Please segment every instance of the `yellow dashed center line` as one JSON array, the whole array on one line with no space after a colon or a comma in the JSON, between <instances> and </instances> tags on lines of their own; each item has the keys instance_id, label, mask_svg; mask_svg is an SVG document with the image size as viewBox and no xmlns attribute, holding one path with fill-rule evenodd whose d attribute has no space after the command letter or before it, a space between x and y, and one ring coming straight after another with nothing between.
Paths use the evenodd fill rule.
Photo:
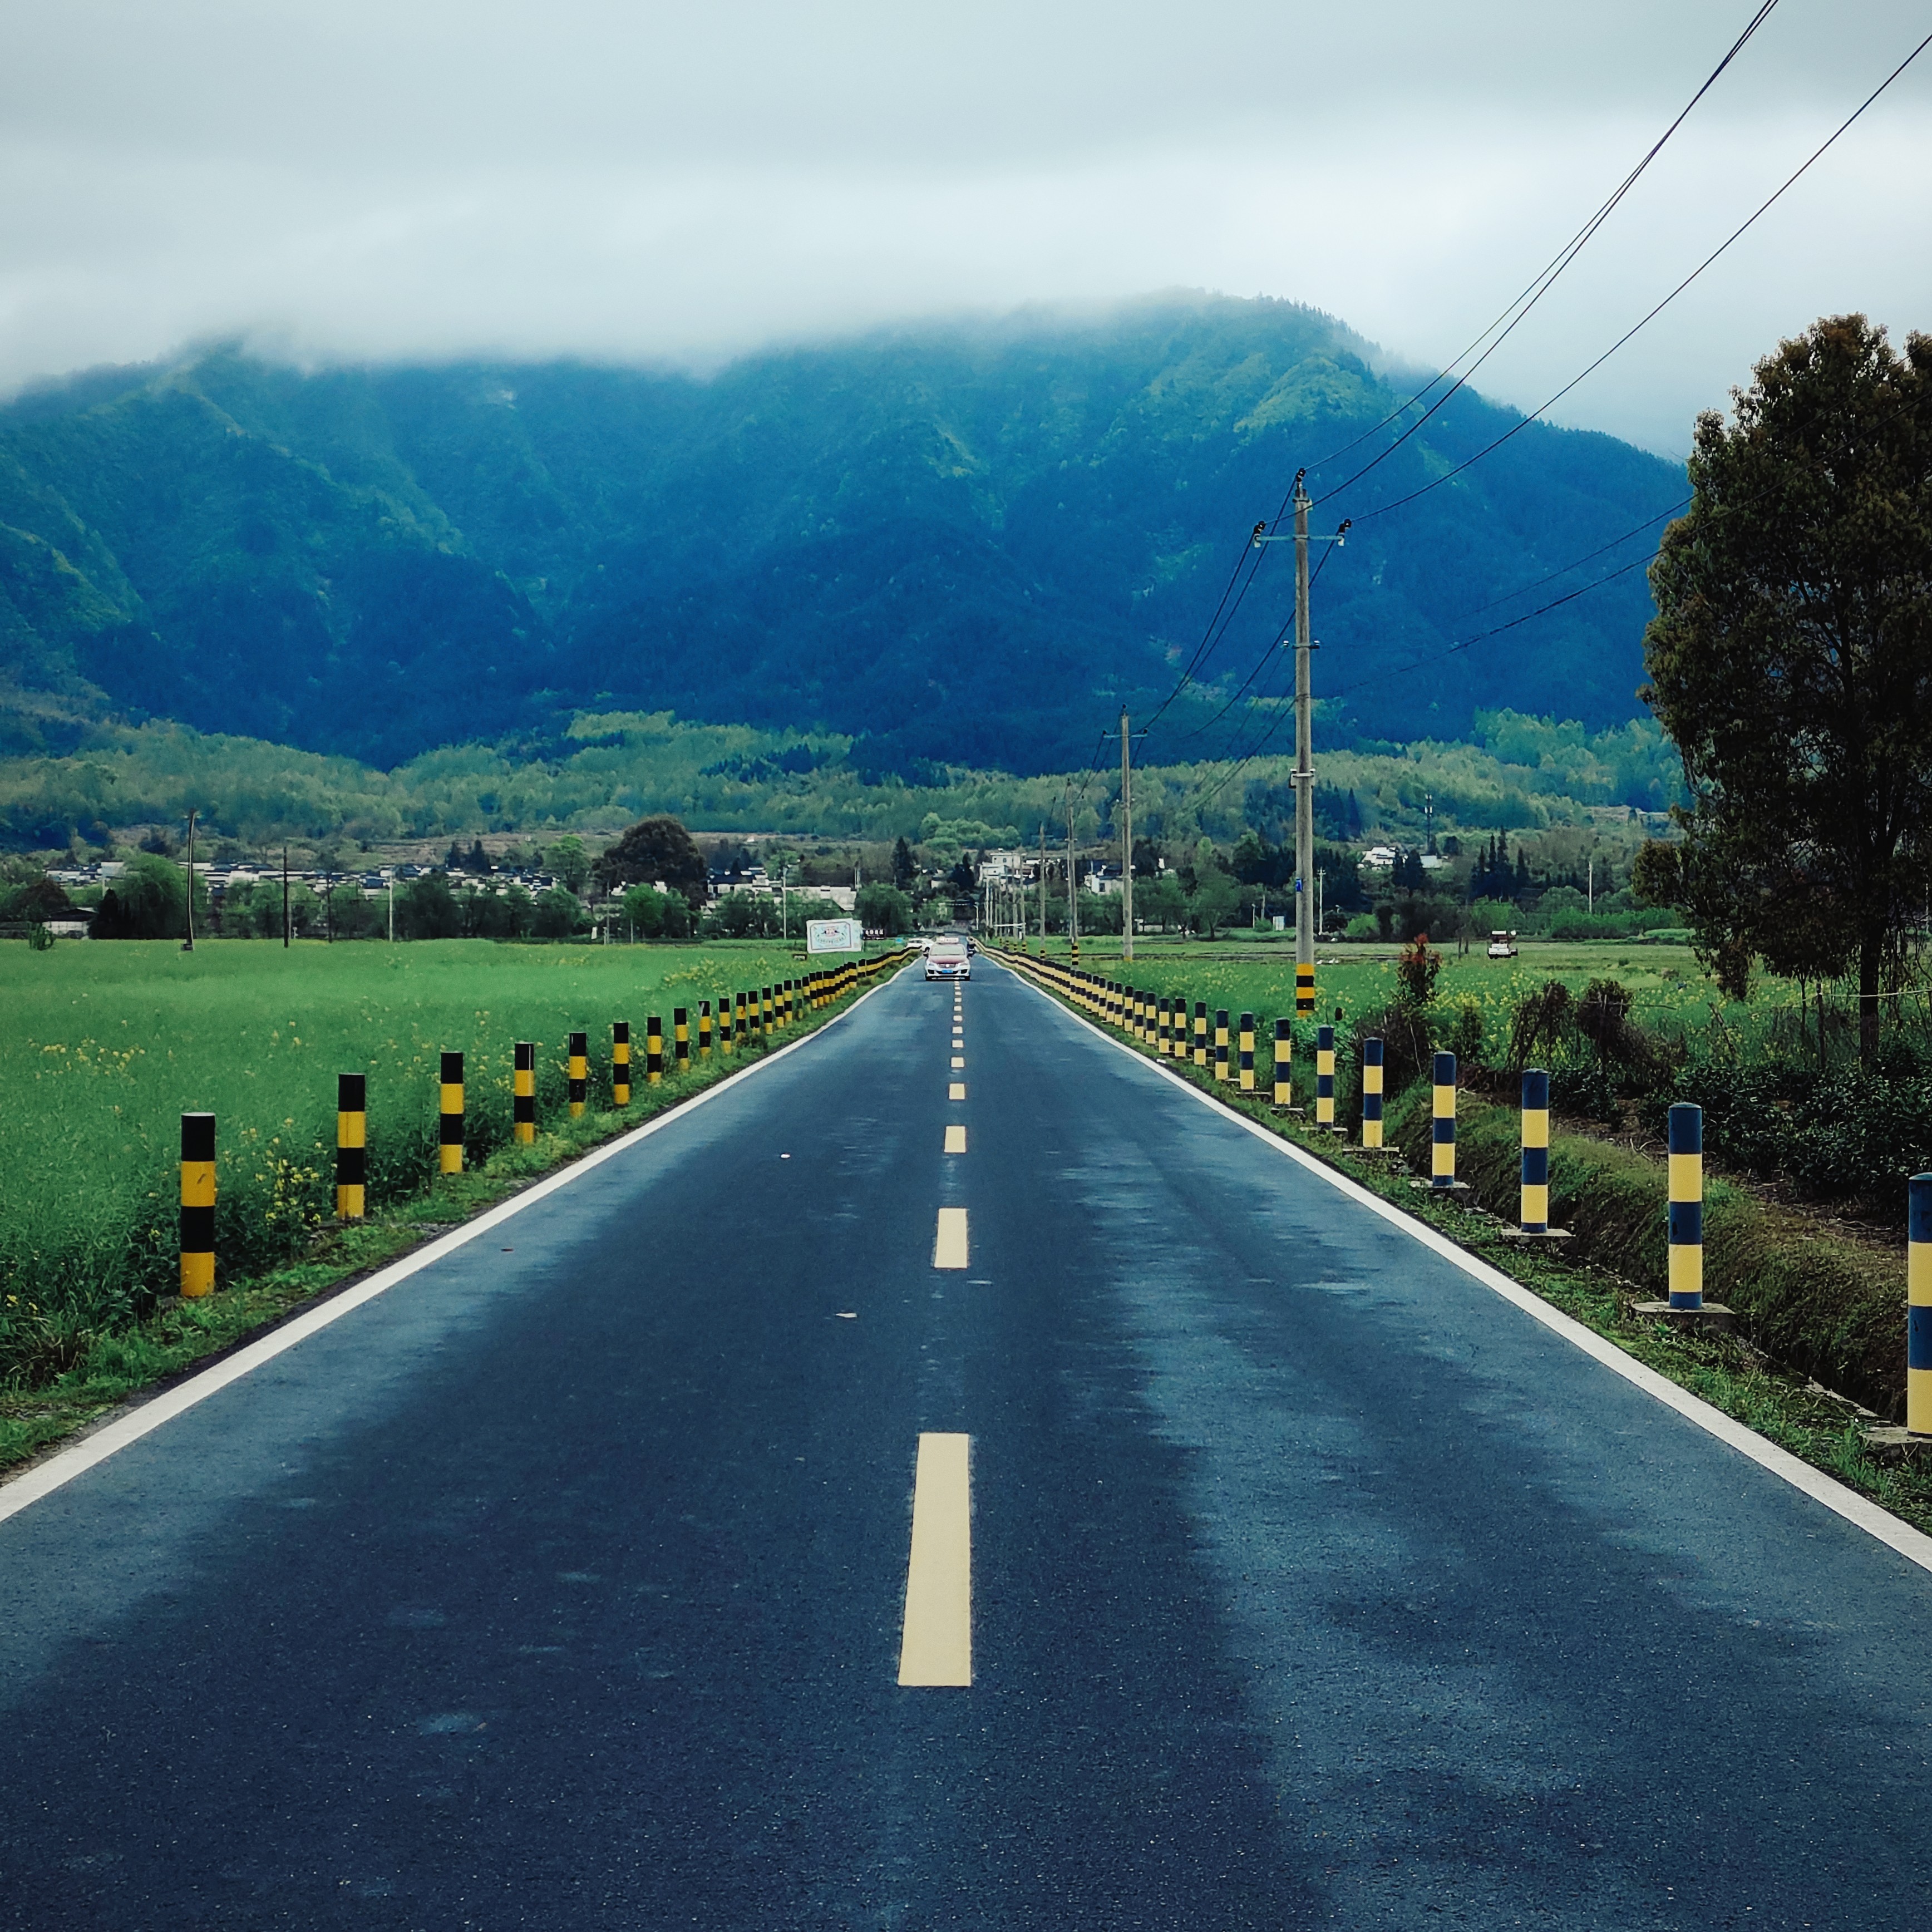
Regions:
<instances>
[{"instance_id":1,"label":"yellow dashed center line","mask_svg":"<svg viewBox=\"0 0 1932 1932\"><path fill-rule=\"evenodd\" d=\"M944 1151L947 1154L964 1154L967 1150L967 1130L964 1124L948 1125L945 1129Z\"/></svg>"},{"instance_id":2,"label":"yellow dashed center line","mask_svg":"<svg viewBox=\"0 0 1932 1932\"><path fill-rule=\"evenodd\" d=\"M971 1578L969 1438L965 1434L923 1432L919 1438L914 1488L912 1529L898 1683L906 1687L970 1687L971 1680Z\"/></svg>"},{"instance_id":3,"label":"yellow dashed center line","mask_svg":"<svg viewBox=\"0 0 1932 1932\"><path fill-rule=\"evenodd\" d=\"M955 1071L963 1070L965 1063L962 1056L953 1056L951 1060L951 1070Z\"/></svg>"},{"instance_id":4,"label":"yellow dashed center line","mask_svg":"<svg viewBox=\"0 0 1932 1932\"><path fill-rule=\"evenodd\" d=\"M964 1101L967 1097L967 1089L965 1082L956 1081L949 1084L948 1095L950 1101Z\"/></svg>"},{"instance_id":5,"label":"yellow dashed center line","mask_svg":"<svg viewBox=\"0 0 1932 1932\"><path fill-rule=\"evenodd\" d=\"M968 1265L968 1211L964 1208L952 1207L938 1209L932 1264L936 1269L964 1270Z\"/></svg>"}]
</instances>

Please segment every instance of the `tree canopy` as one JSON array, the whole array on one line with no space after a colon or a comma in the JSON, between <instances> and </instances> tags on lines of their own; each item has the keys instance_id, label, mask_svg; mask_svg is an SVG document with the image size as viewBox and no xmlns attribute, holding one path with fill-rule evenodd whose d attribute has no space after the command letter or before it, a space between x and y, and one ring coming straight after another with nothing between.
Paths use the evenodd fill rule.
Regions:
<instances>
[{"instance_id":1,"label":"tree canopy","mask_svg":"<svg viewBox=\"0 0 1932 1932\"><path fill-rule=\"evenodd\" d=\"M598 881L606 887L634 884L657 884L681 893L688 908L702 908L708 896L708 869L704 857L680 820L668 814L647 817L630 826L598 860L596 869Z\"/></svg>"},{"instance_id":2,"label":"tree canopy","mask_svg":"<svg viewBox=\"0 0 1932 1932\"><path fill-rule=\"evenodd\" d=\"M1780 973L1826 977L1857 969L1864 1056L1874 1051L1886 970L1932 885L1932 337L1911 335L1901 356L1862 315L1823 320L1758 365L1750 387L1736 392L1732 421L1707 412L1696 424L1690 511L1667 530L1650 577L1660 613L1646 633L1647 699L1682 754L1691 805L1676 808L1682 843L1646 850L1635 881L1646 896L1684 908L1730 992L1742 993L1754 956Z\"/></svg>"}]
</instances>

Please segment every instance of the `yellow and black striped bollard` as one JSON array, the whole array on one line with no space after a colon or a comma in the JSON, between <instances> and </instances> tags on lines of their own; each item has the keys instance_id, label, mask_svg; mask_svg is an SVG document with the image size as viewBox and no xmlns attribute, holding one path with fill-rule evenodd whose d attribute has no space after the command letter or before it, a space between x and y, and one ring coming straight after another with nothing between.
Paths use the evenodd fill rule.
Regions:
<instances>
[{"instance_id":1,"label":"yellow and black striped bollard","mask_svg":"<svg viewBox=\"0 0 1932 1932\"><path fill-rule=\"evenodd\" d=\"M366 1214L367 1145L366 1076L362 1073L344 1073L338 1076L338 1135L336 1160L336 1215L342 1221L362 1221Z\"/></svg>"},{"instance_id":2,"label":"yellow and black striped bollard","mask_svg":"<svg viewBox=\"0 0 1932 1932\"><path fill-rule=\"evenodd\" d=\"M1521 1110L1520 1228L1524 1233L1545 1234L1549 1226L1550 1077L1546 1070L1525 1069L1521 1082Z\"/></svg>"},{"instance_id":3,"label":"yellow and black striped bollard","mask_svg":"<svg viewBox=\"0 0 1932 1932\"><path fill-rule=\"evenodd\" d=\"M749 1025L750 995L742 990L735 994L734 1036L742 1041L748 1048L752 1042Z\"/></svg>"},{"instance_id":4,"label":"yellow and black striped bollard","mask_svg":"<svg viewBox=\"0 0 1932 1932\"><path fill-rule=\"evenodd\" d=\"M690 1061L691 1046L688 1009L676 1006L673 1016L674 1070L680 1076L688 1072Z\"/></svg>"},{"instance_id":5,"label":"yellow and black striped bollard","mask_svg":"<svg viewBox=\"0 0 1932 1932\"><path fill-rule=\"evenodd\" d=\"M1169 998L1162 997L1157 1000L1156 1042L1159 1057L1167 1058L1171 1052L1171 1028L1172 1004Z\"/></svg>"},{"instance_id":6,"label":"yellow and black striped bollard","mask_svg":"<svg viewBox=\"0 0 1932 1932\"><path fill-rule=\"evenodd\" d=\"M611 1077L614 1106L621 1108L628 1106L631 1097L631 1040L628 1022L613 1022L612 1034L613 1043Z\"/></svg>"},{"instance_id":7,"label":"yellow and black striped bollard","mask_svg":"<svg viewBox=\"0 0 1932 1932\"><path fill-rule=\"evenodd\" d=\"M1226 1083L1230 1078L1229 1056L1229 1016L1227 1010L1217 1009L1215 1015L1214 1072L1217 1082Z\"/></svg>"},{"instance_id":8,"label":"yellow and black striped bollard","mask_svg":"<svg viewBox=\"0 0 1932 1932\"><path fill-rule=\"evenodd\" d=\"M718 1036L721 1058L732 1058L734 1050L734 1040L732 1000L729 994L719 998L718 1010Z\"/></svg>"},{"instance_id":9,"label":"yellow and black striped bollard","mask_svg":"<svg viewBox=\"0 0 1932 1932\"><path fill-rule=\"evenodd\" d=\"M1908 1304L1906 1429L1912 1435L1932 1436L1932 1172L1912 1175L1909 1184L1908 1223Z\"/></svg>"},{"instance_id":10,"label":"yellow and black striped bollard","mask_svg":"<svg viewBox=\"0 0 1932 1932\"><path fill-rule=\"evenodd\" d=\"M1702 1309L1702 1108L1693 1103L1678 1102L1670 1107L1668 1118L1668 1306L1671 1310L1698 1311Z\"/></svg>"},{"instance_id":11,"label":"yellow and black striped bollard","mask_svg":"<svg viewBox=\"0 0 1932 1932\"><path fill-rule=\"evenodd\" d=\"M1296 969L1296 1012L1298 1017L1312 1017L1315 1010L1316 987L1313 964L1298 964Z\"/></svg>"},{"instance_id":12,"label":"yellow and black striped bollard","mask_svg":"<svg viewBox=\"0 0 1932 1932\"><path fill-rule=\"evenodd\" d=\"M180 1293L186 1298L200 1298L212 1293L214 1284L214 1218L216 1192L216 1117L212 1112L190 1112L182 1115L179 1222Z\"/></svg>"},{"instance_id":13,"label":"yellow and black striped bollard","mask_svg":"<svg viewBox=\"0 0 1932 1932\"><path fill-rule=\"evenodd\" d=\"M1209 1049L1208 1011L1204 1002L1195 1003L1192 1019L1192 1062L1196 1067L1204 1069L1208 1064Z\"/></svg>"},{"instance_id":14,"label":"yellow and black striped bollard","mask_svg":"<svg viewBox=\"0 0 1932 1932\"><path fill-rule=\"evenodd\" d=\"M439 1135L439 1172L444 1175L454 1175L463 1172L464 1148L464 1056L461 1052L445 1052L441 1055Z\"/></svg>"},{"instance_id":15,"label":"yellow and black striped bollard","mask_svg":"<svg viewBox=\"0 0 1932 1932\"><path fill-rule=\"evenodd\" d=\"M1384 1054L1384 1042L1379 1037L1369 1036L1362 1042L1362 1119L1361 1145L1366 1149L1380 1149L1383 1145Z\"/></svg>"},{"instance_id":16,"label":"yellow and black striped bollard","mask_svg":"<svg viewBox=\"0 0 1932 1932\"><path fill-rule=\"evenodd\" d=\"M1252 1094L1256 1088L1255 1048L1255 1022L1252 1012L1244 1012L1240 1016L1238 1039L1239 1066L1239 1090L1244 1093Z\"/></svg>"},{"instance_id":17,"label":"yellow and black striped bollard","mask_svg":"<svg viewBox=\"0 0 1932 1932\"><path fill-rule=\"evenodd\" d=\"M1335 1100L1335 1031L1332 1024L1322 1024L1317 1028L1316 1124L1318 1129L1332 1130L1334 1126Z\"/></svg>"},{"instance_id":18,"label":"yellow and black striped bollard","mask_svg":"<svg viewBox=\"0 0 1932 1932\"><path fill-rule=\"evenodd\" d=\"M791 1019L791 997L793 982L788 979L779 982L776 989L778 1005L777 1025L782 1030L790 1024Z\"/></svg>"},{"instance_id":19,"label":"yellow and black striped bollard","mask_svg":"<svg viewBox=\"0 0 1932 1932\"><path fill-rule=\"evenodd\" d=\"M767 1039L770 1029L770 1022L773 998L772 988L754 989L754 1028L761 1040Z\"/></svg>"},{"instance_id":20,"label":"yellow and black striped bollard","mask_svg":"<svg viewBox=\"0 0 1932 1932\"><path fill-rule=\"evenodd\" d=\"M708 1060L712 1052L713 1024L711 1001L707 999L700 1001L698 1024L698 1057L700 1060Z\"/></svg>"},{"instance_id":21,"label":"yellow and black striped bollard","mask_svg":"<svg viewBox=\"0 0 1932 1932\"><path fill-rule=\"evenodd\" d=\"M517 1144L532 1144L536 1136L536 1047L534 1042L516 1042L514 1052L513 1095L513 1138Z\"/></svg>"},{"instance_id":22,"label":"yellow and black striped bollard","mask_svg":"<svg viewBox=\"0 0 1932 1932\"><path fill-rule=\"evenodd\" d=\"M1292 1102L1292 1042L1291 1022L1286 1018L1277 1017L1274 1026L1273 1103L1276 1107L1288 1107Z\"/></svg>"},{"instance_id":23,"label":"yellow and black striped bollard","mask_svg":"<svg viewBox=\"0 0 1932 1932\"><path fill-rule=\"evenodd\" d=\"M651 1016L647 1019L646 1047L646 1078L648 1085L655 1086L662 1084L664 1070L664 1038L662 1022L660 1016Z\"/></svg>"},{"instance_id":24,"label":"yellow and black striped bollard","mask_svg":"<svg viewBox=\"0 0 1932 1932\"><path fill-rule=\"evenodd\" d=\"M1440 1051L1434 1054L1432 1068L1432 1166L1430 1186L1436 1189L1451 1189L1456 1186L1456 1120L1457 1064L1455 1054Z\"/></svg>"},{"instance_id":25,"label":"yellow and black striped bollard","mask_svg":"<svg viewBox=\"0 0 1932 1932\"><path fill-rule=\"evenodd\" d=\"M587 1097L588 1072L587 1063L587 1034L574 1031L568 1036L567 1078L568 1114L572 1118L579 1118L584 1113Z\"/></svg>"}]
</instances>

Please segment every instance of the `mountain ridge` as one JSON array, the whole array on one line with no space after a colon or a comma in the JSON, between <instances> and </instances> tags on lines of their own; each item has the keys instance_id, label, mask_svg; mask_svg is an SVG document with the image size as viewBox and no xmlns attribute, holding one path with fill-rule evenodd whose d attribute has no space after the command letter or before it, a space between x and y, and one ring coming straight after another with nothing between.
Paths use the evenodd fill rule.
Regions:
<instances>
[{"instance_id":1,"label":"mountain ridge","mask_svg":"<svg viewBox=\"0 0 1932 1932\"><path fill-rule=\"evenodd\" d=\"M90 373L0 407L0 664L25 702L6 707L17 749L45 742L58 714L152 716L391 764L445 742L548 741L579 709L672 709L691 718L842 733L871 769L904 773L926 760L1040 772L1086 762L1096 730L1123 705L1144 716L1190 658L1249 526L1271 514L1296 469L1390 414L1402 396L1371 364L1378 352L1330 316L1289 303L1165 296L1094 320L1018 316L996 328L934 325L746 357L706 376L566 362L294 370L224 346L160 368ZM1607 726L1634 715L1648 593L1636 572L1475 654L1403 670L1455 643L1466 614L1510 592L1660 511L1683 493L1681 470L1606 436L1531 424L1490 458L1384 523L1376 506L1442 474L1521 419L1466 391L1340 503L1358 524L1317 589L1318 686L1357 688L1324 712L1327 740L1454 736L1498 704ZM1290 574L1270 558L1202 684L1169 713L1167 756L1214 756L1228 727L1200 731L1288 619ZM1272 664L1228 723L1256 734L1282 689Z\"/></svg>"}]
</instances>

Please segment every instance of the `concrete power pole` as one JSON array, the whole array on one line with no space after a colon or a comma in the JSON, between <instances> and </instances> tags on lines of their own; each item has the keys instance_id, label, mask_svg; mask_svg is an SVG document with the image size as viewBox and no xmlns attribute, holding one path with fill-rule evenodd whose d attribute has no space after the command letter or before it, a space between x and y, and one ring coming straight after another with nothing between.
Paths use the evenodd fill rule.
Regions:
<instances>
[{"instance_id":1,"label":"concrete power pole","mask_svg":"<svg viewBox=\"0 0 1932 1932\"><path fill-rule=\"evenodd\" d=\"M1132 865L1130 748L1128 712L1124 708L1120 715L1122 788L1121 796L1123 866L1123 958L1128 962L1133 960Z\"/></svg>"},{"instance_id":2,"label":"concrete power pole","mask_svg":"<svg viewBox=\"0 0 1932 1932\"><path fill-rule=\"evenodd\" d=\"M1043 816L1039 826L1039 863L1037 880L1038 898L1038 928L1044 956L1046 952L1045 940L1046 934L1046 867L1045 855L1045 828Z\"/></svg>"},{"instance_id":3,"label":"concrete power pole","mask_svg":"<svg viewBox=\"0 0 1932 1932\"><path fill-rule=\"evenodd\" d=\"M1297 474L1293 495L1296 577L1294 614L1296 767L1293 776L1295 793L1297 1013L1310 1018L1315 1011L1314 964L1316 910L1313 858L1311 657L1314 647L1310 624L1309 548L1311 541L1342 543L1349 524L1345 520L1332 538L1310 538L1307 518L1313 502L1305 490L1305 470ZM1257 546L1280 539L1257 525L1253 539Z\"/></svg>"},{"instance_id":4,"label":"concrete power pole","mask_svg":"<svg viewBox=\"0 0 1932 1932\"><path fill-rule=\"evenodd\" d=\"M1077 881L1076 874L1074 808L1070 779L1066 787L1067 842L1066 874L1068 900L1068 927L1072 962L1077 966L1079 956L1077 920Z\"/></svg>"}]
</instances>

